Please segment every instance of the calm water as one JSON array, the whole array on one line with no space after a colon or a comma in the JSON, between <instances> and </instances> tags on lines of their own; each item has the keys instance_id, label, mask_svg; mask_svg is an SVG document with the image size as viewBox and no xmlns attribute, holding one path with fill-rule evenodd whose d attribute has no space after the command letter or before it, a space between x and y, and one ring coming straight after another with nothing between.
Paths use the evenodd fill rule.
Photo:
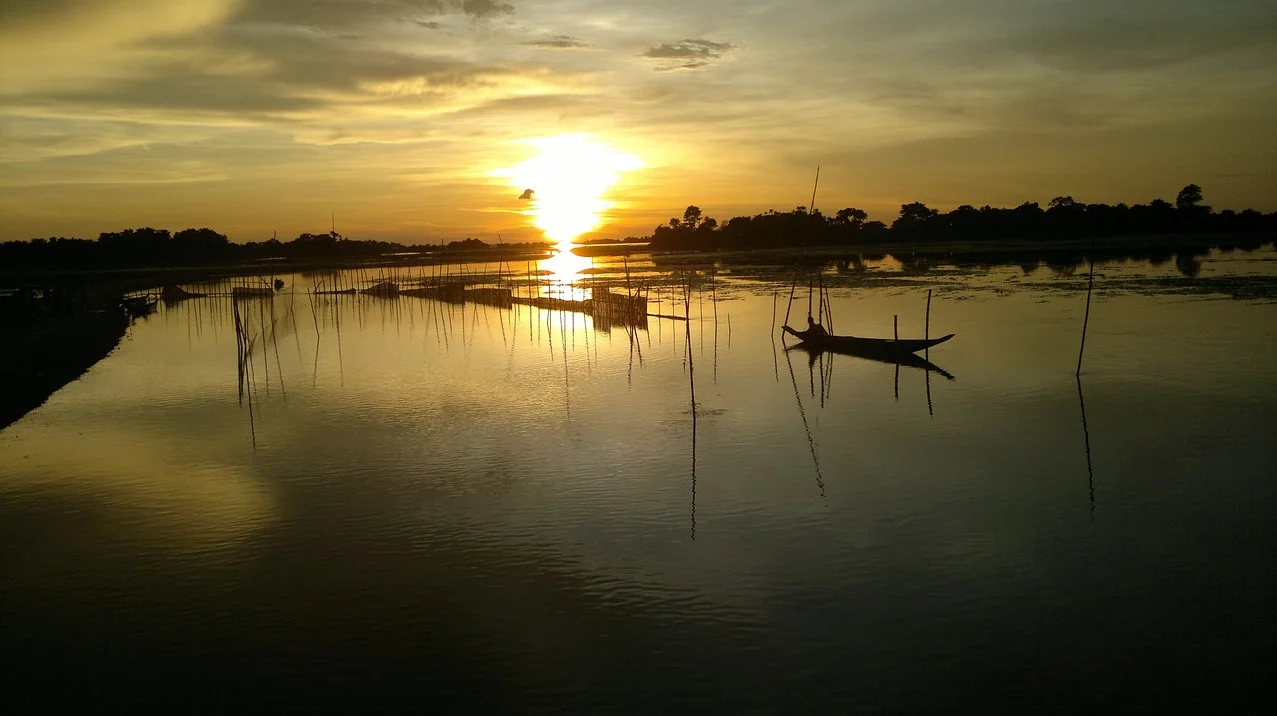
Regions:
<instances>
[{"instance_id":1,"label":"calm water","mask_svg":"<svg viewBox=\"0 0 1277 716\"><path fill-rule=\"evenodd\" d=\"M793 267L721 264L713 281L701 273L687 323L653 319L646 330L600 329L580 314L307 293L312 286L368 285L375 274L291 276L282 295L238 304L253 345L241 388L231 299L212 297L182 302L139 322L115 353L0 435L0 638L6 706L65 704L223 710L246 702L274 711L365 711L386 709L771 712L1019 706L1167 706L1189 700L1210 709L1272 696L1277 495L1277 304L1271 300L1277 254L1271 249L1207 257L1188 281L1173 264L1117 263L1099 266L1080 393L1074 374L1085 299L1085 271L1007 267L903 273L892 260L827 272L837 332L861 335L922 334L927 290L932 289L931 332L958 335L929 354L946 375L848 357L784 353L771 330L776 293L782 319ZM683 267L636 258L625 264L564 258L541 267L542 292L567 279L655 282L653 311L685 313L664 275ZM804 320L807 290L800 288L792 321Z\"/></svg>"}]
</instances>

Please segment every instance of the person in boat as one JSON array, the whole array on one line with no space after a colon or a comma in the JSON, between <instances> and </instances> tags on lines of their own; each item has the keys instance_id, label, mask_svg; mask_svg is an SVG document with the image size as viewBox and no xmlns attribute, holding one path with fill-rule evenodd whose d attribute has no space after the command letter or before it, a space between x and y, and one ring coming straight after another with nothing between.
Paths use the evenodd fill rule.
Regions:
<instances>
[{"instance_id":1,"label":"person in boat","mask_svg":"<svg viewBox=\"0 0 1277 716\"><path fill-rule=\"evenodd\" d=\"M806 332L809 336L816 337L825 337L829 335L825 328L813 320L812 316L808 315L807 319L808 325Z\"/></svg>"}]
</instances>

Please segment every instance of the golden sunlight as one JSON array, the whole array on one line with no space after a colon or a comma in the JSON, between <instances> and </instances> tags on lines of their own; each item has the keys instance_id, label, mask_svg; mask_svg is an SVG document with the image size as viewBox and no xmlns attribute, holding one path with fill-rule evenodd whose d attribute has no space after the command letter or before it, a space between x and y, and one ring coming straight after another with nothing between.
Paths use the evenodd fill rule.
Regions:
<instances>
[{"instance_id":1,"label":"golden sunlight","mask_svg":"<svg viewBox=\"0 0 1277 716\"><path fill-rule=\"evenodd\" d=\"M606 191L618 182L622 173L640 168L644 163L636 156L620 152L607 144L584 135L562 135L524 141L538 150L538 154L512 167L495 170L490 174L508 178L512 186L523 192L531 207L522 213L534 217L533 224L566 253L572 240L598 227L600 216L613 205L603 198Z\"/></svg>"}]
</instances>

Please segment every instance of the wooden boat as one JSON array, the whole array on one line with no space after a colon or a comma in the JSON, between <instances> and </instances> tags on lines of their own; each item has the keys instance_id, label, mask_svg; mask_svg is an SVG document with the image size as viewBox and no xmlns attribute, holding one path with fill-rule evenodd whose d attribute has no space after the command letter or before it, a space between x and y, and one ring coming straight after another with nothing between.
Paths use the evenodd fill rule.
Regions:
<instances>
[{"instance_id":1,"label":"wooden boat","mask_svg":"<svg viewBox=\"0 0 1277 716\"><path fill-rule=\"evenodd\" d=\"M179 286L175 285L166 285L161 292L161 299L166 303L176 303L188 299L204 297L207 294L187 291Z\"/></svg>"},{"instance_id":2,"label":"wooden boat","mask_svg":"<svg viewBox=\"0 0 1277 716\"><path fill-rule=\"evenodd\" d=\"M275 293L274 289L269 286L233 286L231 292L232 298L256 298L273 297Z\"/></svg>"},{"instance_id":3,"label":"wooden boat","mask_svg":"<svg viewBox=\"0 0 1277 716\"><path fill-rule=\"evenodd\" d=\"M130 318L137 318L149 315L155 311L159 301L148 296L134 296L121 298L120 306Z\"/></svg>"},{"instance_id":4,"label":"wooden boat","mask_svg":"<svg viewBox=\"0 0 1277 716\"><path fill-rule=\"evenodd\" d=\"M935 346L951 339L956 334L950 334L933 339L888 339L830 335L821 330L798 331L788 326L783 326L784 331L796 337L809 348L869 356L896 356L909 355Z\"/></svg>"}]
</instances>

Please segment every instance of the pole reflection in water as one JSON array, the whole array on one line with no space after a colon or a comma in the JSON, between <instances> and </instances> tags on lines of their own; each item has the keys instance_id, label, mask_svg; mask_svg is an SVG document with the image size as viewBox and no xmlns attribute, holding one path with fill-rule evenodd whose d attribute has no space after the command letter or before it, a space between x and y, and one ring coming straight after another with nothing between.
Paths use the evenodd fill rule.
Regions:
<instances>
[{"instance_id":1,"label":"pole reflection in water","mask_svg":"<svg viewBox=\"0 0 1277 716\"><path fill-rule=\"evenodd\" d=\"M257 448L253 397L253 391L255 383L252 377L253 373L252 349L255 339L250 338L249 331L240 311L238 298L231 297L235 328L237 355L237 371L239 387L240 402L242 406L246 395L250 427L250 435L253 448Z\"/></svg>"},{"instance_id":2,"label":"pole reflection in water","mask_svg":"<svg viewBox=\"0 0 1277 716\"><path fill-rule=\"evenodd\" d=\"M687 359L690 399L690 411L692 428L691 433L692 438L691 453L691 540L696 540L696 497L697 493L696 458L697 415L698 411L695 394L694 370L690 319L685 324L685 348ZM690 300L692 289L691 278L687 276L683 291L685 311L690 311Z\"/></svg>"},{"instance_id":3,"label":"pole reflection in water","mask_svg":"<svg viewBox=\"0 0 1277 716\"><path fill-rule=\"evenodd\" d=\"M794 370L790 358L789 349L785 349L785 354L790 376L799 413L815 469L816 481L821 497L825 498L825 485L820 466L816 444L812 433L802 401Z\"/></svg>"},{"instance_id":4,"label":"pole reflection in water","mask_svg":"<svg viewBox=\"0 0 1277 716\"><path fill-rule=\"evenodd\" d=\"M1086 411L1080 375L1075 376L1078 392L1080 409L1084 438L1088 479L1088 487L1090 511L1091 518L1094 519L1095 506L1095 491L1093 479L1092 459L1089 438L1089 432L1086 415Z\"/></svg>"}]
</instances>

